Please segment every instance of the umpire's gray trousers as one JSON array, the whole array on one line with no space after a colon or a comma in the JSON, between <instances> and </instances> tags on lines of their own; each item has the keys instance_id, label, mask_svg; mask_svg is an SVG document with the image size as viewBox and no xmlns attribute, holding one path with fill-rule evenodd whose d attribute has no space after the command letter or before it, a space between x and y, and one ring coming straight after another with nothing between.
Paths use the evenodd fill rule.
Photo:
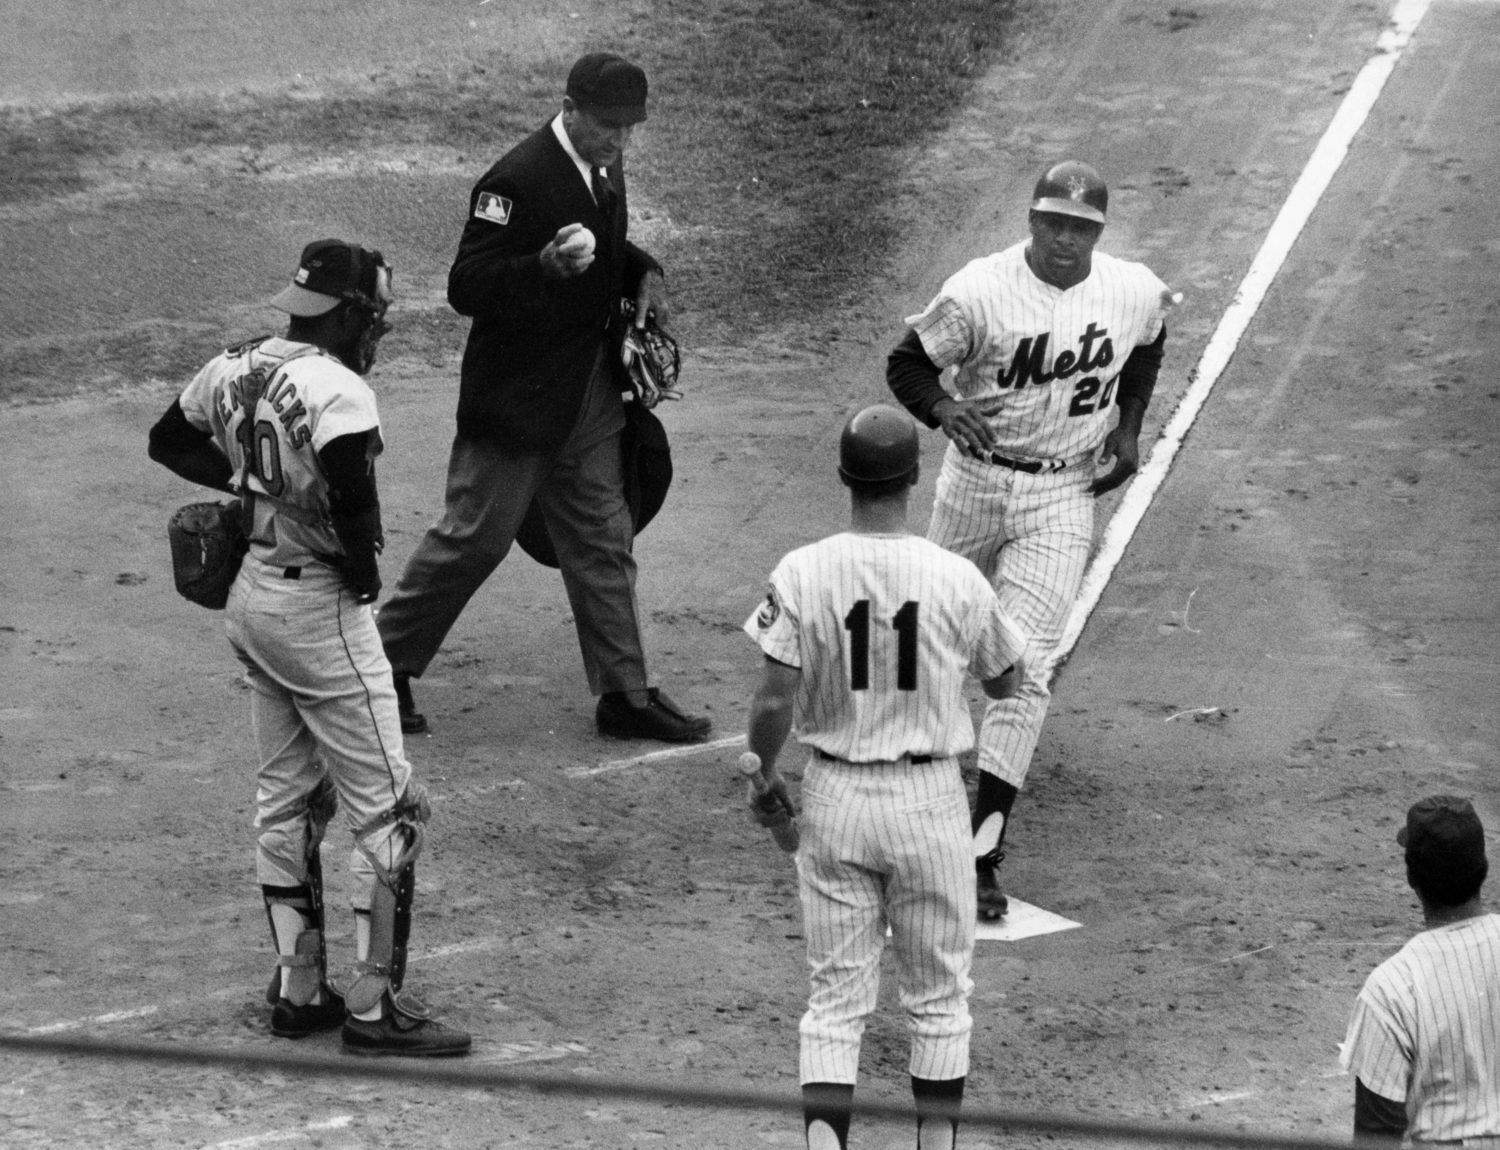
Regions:
<instances>
[{"instance_id":1,"label":"umpire's gray trousers","mask_svg":"<svg viewBox=\"0 0 1500 1150\"><path fill-rule=\"evenodd\" d=\"M589 685L594 693L643 689L648 683L638 621L632 519L624 496L621 455L624 410L601 353L582 411L568 440L553 454L518 454L488 442L456 438L450 455L444 517L428 530L411 557L390 600L378 610L378 625L387 655L395 672L421 676L471 597L506 556L534 496L546 519L573 614Z\"/></svg>"}]
</instances>

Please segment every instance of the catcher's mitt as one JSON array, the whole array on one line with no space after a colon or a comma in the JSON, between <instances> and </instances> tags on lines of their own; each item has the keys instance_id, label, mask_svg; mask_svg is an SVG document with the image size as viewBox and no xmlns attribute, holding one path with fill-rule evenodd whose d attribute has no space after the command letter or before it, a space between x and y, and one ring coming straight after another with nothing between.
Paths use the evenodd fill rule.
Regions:
<instances>
[{"instance_id":1,"label":"catcher's mitt","mask_svg":"<svg viewBox=\"0 0 1500 1150\"><path fill-rule=\"evenodd\" d=\"M241 503L235 501L188 504L178 509L169 519L168 532L176 589L185 598L209 609L222 610L249 544L242 523Z\"/></svg>"},{"instance_id":2,"label":"catcher's mitt","mask_svg":"<svg viewBox=\"0 0 1500 1150\"><path fill-rule=\"evenodd\" d=\"M627 298L621 301L626 326L621 345L621 359L637 400L646 408L653 408L663 398L676 400L683 397L676 386L680 369L680 353L676 341L658 327L653 316L649 315L644 327L634 326L635 306L633 301Z\"/></svg>"}]
</instances>

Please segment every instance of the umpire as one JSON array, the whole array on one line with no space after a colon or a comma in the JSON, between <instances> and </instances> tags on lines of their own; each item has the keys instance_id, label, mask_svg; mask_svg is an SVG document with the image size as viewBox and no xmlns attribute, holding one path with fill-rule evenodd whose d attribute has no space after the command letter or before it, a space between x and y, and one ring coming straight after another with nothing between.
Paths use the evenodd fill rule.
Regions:
<instances>
[{"instance_id":1,"label":"umpire","mask_svg":"<svg viewBox=\"0 0 1500 1150\"><path fill-rule=\"evenodd\" d=\"M622 162L635 124L646 118L647 79L641 68L612 53L592 53L579 58L569 74L560 112L496 162L472 189L467 220L448 281L448 302L472 322L462 364L456 435L451 451L443 517L424 535L379 617L379 630L393 668L405 733L421 733L428 725L415 706L409 679L422 675L472 595L504 559L535 502L553 547L573 612L589 687L599 698L595 722L603 735L690 743L708 735L710 720L686 714L648 680L635 595L634 522L625 489L624 436L638 412L627 412L617 346L623 327L621 298L634 300L638 324L651 312L664 328L671 312L661 267L653 257L627 240L627 198Z\"/></svg>"}]
</instances>

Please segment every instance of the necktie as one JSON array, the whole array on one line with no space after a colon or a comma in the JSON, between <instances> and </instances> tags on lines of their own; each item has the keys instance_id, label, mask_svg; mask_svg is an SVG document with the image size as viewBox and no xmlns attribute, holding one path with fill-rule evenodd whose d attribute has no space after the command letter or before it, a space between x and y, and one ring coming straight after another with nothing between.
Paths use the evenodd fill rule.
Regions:
<instances>
[{"instance_id":1,"label":"necktie","mask_svg":"<svg viewBox=\"0 0 1500 1150\"><path fill-rule=\"evenodd\" d=\"M599 168L591 168L591 184L594 197L601 212L607 216L612 216L615 204L616 194L607 176Z\"/></svg>"}]
</instances>

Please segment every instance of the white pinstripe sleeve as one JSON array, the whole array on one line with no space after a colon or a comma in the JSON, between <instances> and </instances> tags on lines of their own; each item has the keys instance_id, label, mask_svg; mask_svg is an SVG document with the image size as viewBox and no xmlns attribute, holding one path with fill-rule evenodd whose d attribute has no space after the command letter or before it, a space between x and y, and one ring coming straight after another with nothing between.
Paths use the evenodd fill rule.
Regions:
<instances>
[{"instance_id":1,"label":"white pinstripe sleeve","mask_svg":"<svg viewBox=\"0 0 1500 1150\"><path fill-rule=\"evenodd\" d=\"M1392 1001L1382 991L1378 969L1367 980L1356 1001L1341 1052L1341 1065L1358 1077L1369 1090L1399 1103L1406 1100L1415 1050L1412 1046L1410 1020L1400 1018Z\"/></svg>"},{"instance_id":2,"label":"white pinstripe sleeve","mask_svg":"<svg viewBox=\"0 0 1500 1150\"><path fill-rule=\"evenodd\" d=\"M975 573L986 594L981 593L976 603L976 612L979 616L978 625L973 631L977 638L970 662L971 673L981 680L995 678L1002 674L1020 658L1028 640L1021 628L1004 612L993 590L976 568Z\"/></svg>"},{"instance_id":3,"label":"white pinstripe sleeve","mask_svg":"<svg viewBox=\"0 0 1500 1150\"><path fill-rule=\"evenodd\" d=\"M977 343L973 316L955 296L948 294L946 288L929 303L922 313L907 318L908 323L918 336L928 356L938 368L943 369L965 361L970 358Z\"/></svg>"},{"instance_id":4,"label":"white pinstripe sleeve","mask_svg":"<svg viewBox=\"0 0 1500 1150\"><path fill-rule=\"evenodd\" d=\"M742 629L753 639L766 655L782 663L796 667L802 666L798 621L796 617L794 597L787 595L784 586L786 564L784 560L772 573L766 595L757 609L746 621Z\"/></svg>"}]
</instances>

